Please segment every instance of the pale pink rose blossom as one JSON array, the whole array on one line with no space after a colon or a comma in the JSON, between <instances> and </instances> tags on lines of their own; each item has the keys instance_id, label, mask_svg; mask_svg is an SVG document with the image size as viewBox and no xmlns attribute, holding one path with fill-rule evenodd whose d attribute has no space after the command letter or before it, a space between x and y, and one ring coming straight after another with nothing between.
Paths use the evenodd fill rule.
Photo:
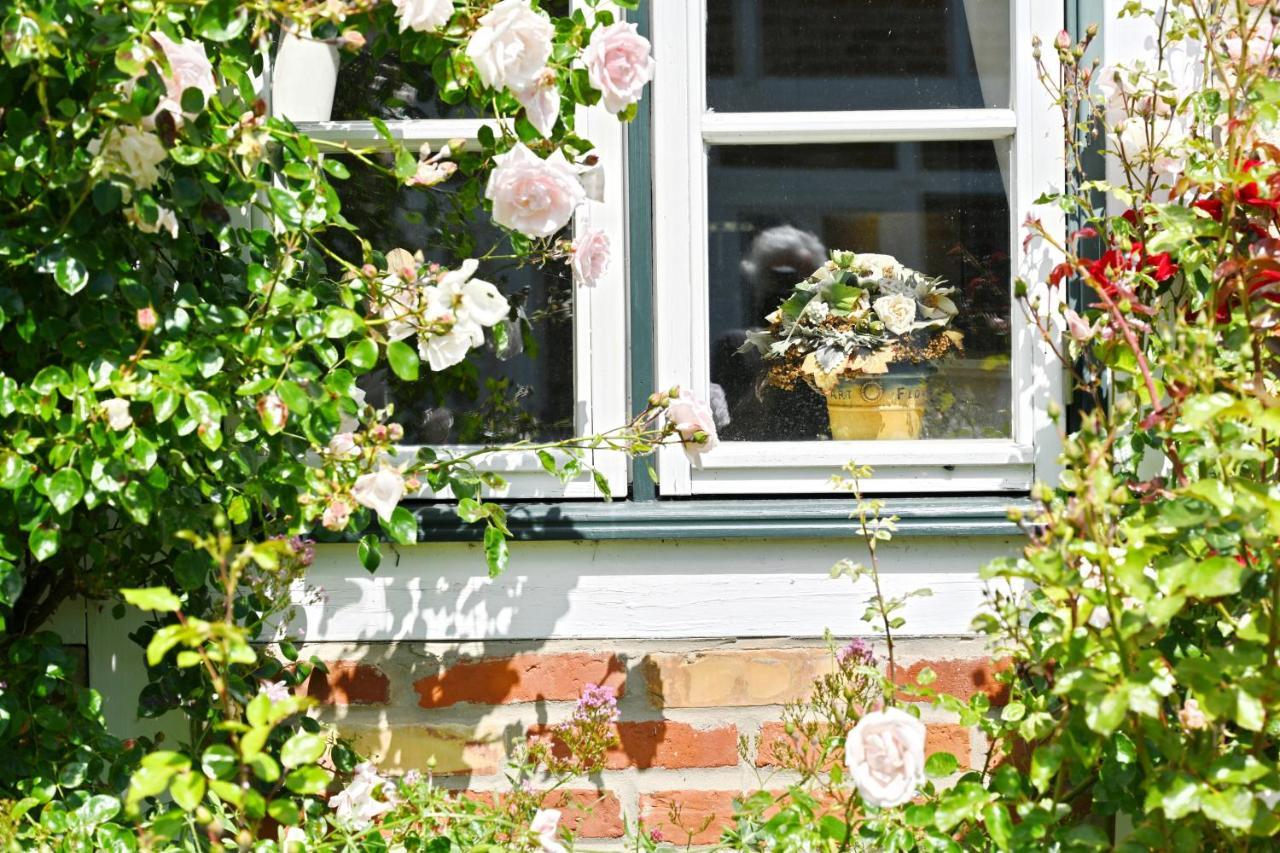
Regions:
<instances>
[{"instance_id":1,"label":"pale pink rose blossom","mask_svg":"<svg viewBox=\"0 0 1280 853\"><path fill-rule=\"evenodd\" d=\"M151 36L164 53L168 66L167 73L162 69L161 77L166 87L166 96L162 98L156 112L168 110L178 122L185 116L191 117L195 114L185 114L181 105L182 93L193 87L202 93L206 102L217 92L217 85L213 75L213 68L207 56L203 42L190 40L175 42L162 32L156 30Z\"/></svg>"},{"instance_id":2,"label":"pale pink rose blossom","mask_svg":"<svg viewBox=\"0 0 1280 853\"><path fill-rule=\"evenodd\" d=\"M1183 706L1178 712L1178 719L1183 728L1189 731L1201 730L1208 727L1209 721L1195 698L1188 697L1185 701Z\"/></svg>"},{"instance_id":3,"label":"pale pink rose blossom","mask_svg":"<svg viewBox=\"0 0 1280 853\"><path fill-rule=\"evenodd\" d=\"M502 0L478 20L480 25L472 35L465 52L475 66L477 74L486 87L495 89L508 88L514 91L530 86L545 66L551 55L554 27L545 15L533 9L527 0Z\"/></svg>"},{"instance_id":4,"label":"pale pink rose blossom","mask_svg":"<svg viewBox=\"0 0 1280 853\"><path fill-rule=\"evenodd\" d=\"M636 23L618 22L594 31L582 57L592 86L602 93L604 106L610 113L617 114L640 99L644 86L652 80L656 64L650 53L650 42L638 33Z\"/></svg>"},{"instance_id":5,"label":"pale pink rose blossom","mask_svg":"<svg viewBox=\"0 0 1280 853\"><path fill-rule=\"evenodd\" d=\"M322 524L327 530L338 531L344 530L347 526L353 509L348 502L336 497L327 504L322 516Z\"/></svg>"},{"instance_id":6,"label":"pale pink rose blossom","mask_svg":"<svg viewBox=\"0 0 1280 853\"><path fill-rule=\"evenodd\" d=\"M1069 333L1072 339L1082 345L1088 343L1096 334L1098 330L1089 324L1087 320L1074 310L1067 308L1064 313Z\"/></svg>"},{"instance_id":7,"label":"pale pink rose blossom","mask_svg":"<svg viewBox=\"0 0 1280 853\"><path fill-rule=\"evenodd\" d=\"M339 459L351 459L358 455L359 451L353 432L340 432L331 438L328 447L330 454Z\"/></svg>"},{"instance_id":8,"label":"pale pink rose blossom","mask_svg":"<svg viewBox=\"0 0 1280 853\"><path fill-rule=\"evenodd\" d=\"M383 467L377 472L363 475L357 479L352 489L352 495L356 502L362 506L374 510L382 521L389 522L394 511L405 493L405 481L400 472L391 467Z\"/></svg>"},{"instance_id":9,"label":"pale pink rose blossom","mask_svg":"<svg viewBox=\"0 0 1280 853\"><path fill-rule=\"evenodd\" d=\"M558 841L557 834L558 825L561 815L560 811L555 809L539 809L530 823L530 830L538 837L540 853L566 853L566 848Z\"/></svg>"},{"instance_id":10,"label":"pale pink rose blossom","mask_svg":"<svg viewBox=\"0 0 1280 853\"><path fill-rule=\"evenodd\" d=\"M584 200L585 194L573 167L558 149L545 161L520 142L509 151L495 157L496 167L491 174L486 189L486 197L493 202L493 220L498 224L534 238L549 237L563 228L570 220L576 207Z\"/></svg>"},{"instance_id":11,"label":"pale pink rose blossom","mask_svg":"<svg viewBox=\"0 0 1280 853\"><path fill-rule=\"evenodd\" d=\"M398 16L400 33L410 29L420 32L436 31L447 25L454 12L453 0L393 0Z\"/></svg>"},{"instance_id":12,"label":"pale pink rose blossom","mask_svg":"<svg viewBox=\"0 0 1280 853\"><path fill-rule=\"evenodd\" d=\"M610 261L610 242L608 236L601 230L591 230L574 241L571 260L572 267L579 284L592 287L603 278L607 271Z\"/></svg>"},{"instance_id":13,"label":"pale pink rose blossom","mask_svg":"<svg viewBox=\"0 0 1280 853\"><path fill-rule=\"evenodd\" d=\"M845 748L847 766L856 787L864 802L878 808L892 808L911 801L924 781L926 727L921 721L897 707L866 713L848 735Z\"/></svg>"},{"instance_id":14,"label":"pale pink rose blossom","mask_svg":"<svg viewBox=\"0 0 1280 853\"><path fill-rule=\"evenodd\" d=\"M119 398L112 398L100 403L101 407L106 415L108 425L112 430L119 431L125 430L134 423L130 413L130 404L128 400Z\"/></svg>"},{"instance_id":15,"label":"pale pink rose blossom","mask_svg":"<svg viewBox=\"0 0 1280 853\"><path fill-rule=\"evenodd\" d=\"M700 465L702 454L712 451L718 446L718 437L711 407L687 389L681 389L678 395L672 397L666 411L667 418L681 438L685 452L693 464Z\"/></svg>"},{"instance_id":16,"label":"pale pink rose blossom","mask_svg":"<svg viewBox=\"0 0 1280 853\"><path fill-rule=\"evenodd\" d=\"M340 823L355 828L367 827L379 816L393 809L397 802L394 786L377 773L376 769L369 761L356 766L352 780L346 788L329 799L328 806L335 810L335 816ZM383 799L377 799L379 793Z\"/></svg>"},{"instance_id":17,"label":"pale pink rose blossom","mask_svg":"<svg viewBox=\"0 0 1280 853\"><path fill-rule=\"evenodd\" d=\"M136 313L136 322L139 329L143 331L150 331L154 329L158 322L158 318L157 313L153 307L149 306L138 309Z\"/></svg>"},{"instance_id":18,"label":"pale pink rose blossom","mask_svg":"<svg viewBox=\"0 0 1280 853\"><path fill-rule=\"evenodd\" d=\"M278 681L264 681L260 683L260 688L259 692L266 695L270 701L275 702L285 701L292 698L292 693L289 687L285 683Z\"/></svg>"},{"instance_id":19,"label":"pale pink rose blossom","mask_svg":"<svg viewBox=\"0 0 1280 853\"><path fill-rule=\"evenodd\" d=\"M514 91L515 96L525 110L527 118L543 137L550 138L559 115L560 103L560 94L554 72L549 69L543 69L529 86L523 87Z\"/></svg>"}]
</instances>

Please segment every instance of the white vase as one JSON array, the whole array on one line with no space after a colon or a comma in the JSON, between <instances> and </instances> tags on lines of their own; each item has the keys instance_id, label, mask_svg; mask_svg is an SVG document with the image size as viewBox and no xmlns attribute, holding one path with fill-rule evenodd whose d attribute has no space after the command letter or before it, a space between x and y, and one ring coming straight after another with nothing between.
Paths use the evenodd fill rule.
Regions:
<instances>
[{"instance_id":1,"label":"white vase","mask_svg":"<svg viewBox=\"0 0 1280 853\"><path fill-rule=\"evenodd\" d=\"M300 37L286 30L277 53L272 75L272 109L275 114L297 122L330 121L340 61L337 45L307 37Z\"/></svg>"}]
</instances>

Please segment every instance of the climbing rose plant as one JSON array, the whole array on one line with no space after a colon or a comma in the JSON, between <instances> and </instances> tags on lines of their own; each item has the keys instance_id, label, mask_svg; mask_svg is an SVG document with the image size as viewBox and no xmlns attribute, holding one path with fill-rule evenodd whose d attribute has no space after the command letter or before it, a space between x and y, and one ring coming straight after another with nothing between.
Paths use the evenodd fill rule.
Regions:
<instances>
[{"instance_id":1,"label":"climbing rose plant","mask_svg":"<svg viewBox=\"0 0 1280 853\"><path fill-rule=\"evenodd\" d=\"M447 394L478 347L504 348L525 322L514 299L486 279L497 257L521 266L567 261L583 287L598 283L609 264L608 239L598 232L558 239L587 195L582 182L598 163L591 142L576 133L575 108L596 105L628 121L654 69L648 42L617 15L635 3L584 3L568 17L551 17L536 0L473 0L250 0L16 0L0 10L0 656L0 845L120 849L280 842L271 826L300 830L332 784L347 791L329 828L341 833L401 795L321 730L290 692L313 668L286 642L272 659L255 649L313 558L312 540L359 539L358 558L372 572L385 542L415 543L418 524L402 500L419 493L451 495L463 520L484 526L484 552L492 573L507 562L505 511L485 498L506 484L481 463L506 451L533 453L551 475L609 485L592 467L594 452L648 453L661 442L684 443L693 454L714 446L714 428L670 411L680 388L656 394L635 419L601 434L553 442L524 441L460 452L424 446L414 456L398 450L404 412L367 405L359 381L376 370ZM491 119L475 142L408 149L377 119L378 151L313 139L268 109L271 59L288 39L318 43L345 56L396 54L430 76L441 101ZM145 649L150 679L138 707L145 717L176 710L191 723L189 739L160 750L149 740L121 742L104 730L101 695L82 687L77 662L43 626L62 603L80 597L125 613L117 592L153 617L133 636ZM454 260L440 265L359 232L346 217L337 190L355 164L392 192L449 193L439 249ZM554 822L522 805L504 839L552 838ZM468 226L489 219L502 235L497 246L475 247Z\"/></svg>"}]
</instances>

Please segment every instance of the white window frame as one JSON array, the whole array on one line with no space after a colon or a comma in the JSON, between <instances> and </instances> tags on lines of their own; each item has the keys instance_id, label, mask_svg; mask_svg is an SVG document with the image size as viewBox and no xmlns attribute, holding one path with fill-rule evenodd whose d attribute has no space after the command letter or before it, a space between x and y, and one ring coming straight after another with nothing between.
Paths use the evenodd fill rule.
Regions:
<instances>
[{"instance_id":1,"label":"white window frame","mask_svg":"<svg viewBox=\"0 0 1280 853\"><path fill-rule=\"evenodd\" d=\"M1045 282L1051 261L1047 249L1035 245L1026 253L1021 246L1023 220L1033 212L1053 232L1062 233L1062 216L1056 209L1035 207L1033 200L1047 188L1062 186L1064 173L1062 117L1039 82L1031 52L1033 33L1049 45L1063 26L1063 4L1011 0L1011 109L939 109L887 111L714 113L707 109L705 64L706 0L652 2L654 51L658 66L653 86L654 264L656 329L655 342L657 387L687 386L707 400L710 383L707 163L708 145L984 140L1011 141L1010 218L1012 273L1030 283ZM1049 402L1062 400L1062 376L1051 352L1014 304L1011 359L1013 388L1012 437L996 440L723 442L695 468L678 448L660 448L657 467L663 496L802 493L829 493L831 476L850 460L876 467L868 490L883 493L1026 492L1035 480L1050 476L1059 448L1058 430L1046 415ZM1048 301L1056 297L1037 286L1033 293ZM1044 49L1046 65L1054 60L1052 47Z\"/></svg>"},{"instance_id":2,"label":"white window frame","mask_svg":"<svg viewBox=\"0 0 1280 853\"><path fill-rule=\"evenodd\" d=\"M623 125L600 105L576 110L575 119L579 134L595 143L603 171L604 201L589 200L579 207L572 222L575 234L594 228L606 232L615 256L605 276L593 288L574 284L574 431L581 436L622 426L628 420L626 331L627 285L623 248L627 245L625 139ZM588 473L564 484L544 470L534 451L490 455L479 462L479 468L501 474L510 487L490 496L529 499L601 499L605 496ZM289 74L290 80L272 79L273 102L279 114L311 118L327 114L333 91L324 84L336 74L321 50L316 53L315 80ZM481 127L495 122L482 119L428 119L385 122L391 135L414 151L426 141L435 149L456 138L476 145ZM316 121L298 119L298 129L314 138L375 150L389 147L370 121ZM585 460L603 475L613 496L625 496L629 487L626 455L616 451L586 451ZM433 448L442 454L475 450L477 446L453 445ZM418 446L402 445L398 461L406 461L416 454ZM570 7L592 14L587 4L574 0ZM622 15L613 3L601 3L598 8ZM449 497L425 490L414 497L427 498Z\"/></svg>"}]
</instances>

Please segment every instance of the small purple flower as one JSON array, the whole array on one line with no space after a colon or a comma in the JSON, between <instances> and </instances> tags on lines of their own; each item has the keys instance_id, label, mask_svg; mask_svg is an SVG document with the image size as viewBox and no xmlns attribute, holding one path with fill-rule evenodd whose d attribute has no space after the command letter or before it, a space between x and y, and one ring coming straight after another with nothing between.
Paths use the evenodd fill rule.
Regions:
<instances>
[{"instance_id":1,"label":"small purple flower","mask_svg":"<svg viewBox=\"0 0 1280 853\"><path fill-rule=\"evenodd\" d=\"M289 544L294 553L297 560L303 568L310 567L314 561L315 556L314 540L296 536L289 539Z\"/></svg>"},{"instance_id":2,"label":"small purple flower","mask_svg":"<svg viewBox=\"0 0 1280 853\"><path fill-rule=\"evenodd\" d=\"M837 653L837 661L842 666L871 666L875 664L875 657L872 647L864 640L856 637Z\"/></svg>"},{"instance_id":3,"label":"small purple flower","mask_svg":"<svg viewBox=\"0 0 1280 853\"><path fill-rule=\"evenodd\" d=\"M614 688L608 686L589 683L584 688L575 708L573 718L581 720L589 720L595 716L602 711L609 721L617 721L619 717L616 694Z\"/></svg>"}]
</instances>

